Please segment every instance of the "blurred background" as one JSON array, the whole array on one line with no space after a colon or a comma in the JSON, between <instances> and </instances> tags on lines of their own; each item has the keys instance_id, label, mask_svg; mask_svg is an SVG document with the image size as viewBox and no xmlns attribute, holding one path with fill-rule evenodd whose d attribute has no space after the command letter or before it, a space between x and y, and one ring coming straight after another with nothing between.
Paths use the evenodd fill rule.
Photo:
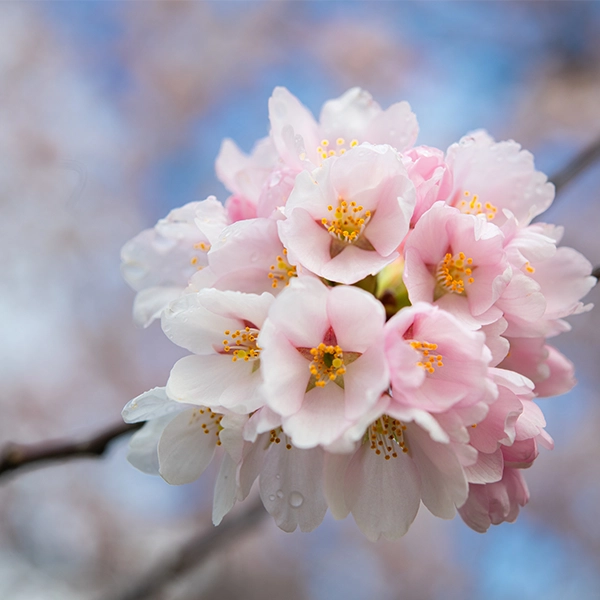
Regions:
<instances>
[{"instance_id":1,"label":"blurred background","mask_svg":"<svg viewBox=\"0 0 600 600\"><path fill-rule=\"evenodd\" d=\"M231 137L246 151L268 131L267 101L275 85L285 85L317 114L323 102L358 84L370 91L383 107L402 99L409 100L421 126L419 142L444 148L472 129L484 127L497 139L513 138L535 154L537 167L550 175L600 135L600 2L377 2L345 1L89 2L1 3L0 8L0 251L1 258L0 448L9 441L34 442L60 437L84 437L118 422L125 401L154 386L163 385L179 352L155 325L146 330L135 329L130 318L133 295L119 276L119 250L126 241L177 206L214 194L223 201L227 193L214 176L214 161L223 137ZM312 534L282 534L269 519L167 589L164 599L354 599L407 600L600 599L600 382L599 355L600 309L572 319L573 330L557 339L555 344L576 363L579 385L566 396L541 401L557 448L542 454L526 477L533 497L515 524L504 524L480 536L457 519L448 522L433 518L423 508L409 533L397 543L368 543L350 518L341 523L329 518ZM0 597L4 600L80 600L115 597L197 531L210 528L213 473L188 486L174 487L138 472L125 461L126 440L119 440L103 460L86 459L9 476L0 483ZM600 264L600 163L567 186L543 219L567 227L563 243L583 252L595 265ZM586 299L600 305L600 291L596 288Z\"/></svg>"}]
</instances>

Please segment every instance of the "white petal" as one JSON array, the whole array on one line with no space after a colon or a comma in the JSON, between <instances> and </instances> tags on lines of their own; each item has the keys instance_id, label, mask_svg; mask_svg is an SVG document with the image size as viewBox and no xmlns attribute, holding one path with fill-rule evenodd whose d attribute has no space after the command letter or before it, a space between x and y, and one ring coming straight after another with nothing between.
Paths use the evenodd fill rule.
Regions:
<instances>
[{"instance_id":1,"label":"white petal","mask_svg":"<svg viewBox=\"0 0 600 600\"><path fill-rule=\"evenodd\" d=\"M127 459L134 467L147 474L155 475L159 475L159 466L157 449L158 443L164 429L173 417L168 415L159 418L150 420L138 431L133 435L129 442L129 447L127 455Z\"/></svg>"},{"instance_id":2,"label":"white petal","mask_svg":"<svg viewBox=\"0 0 600 600\"><path fill-rule=\"evenodd\" d=\"M208 466L212 460L216 446L217 439L216 431L210 430L207 435L202 428L203 423L209 425L211 421L209 411L201 414L199 409L194 408L185 411L173 419L165 429L158 446L158 453L161 476L170 484L177 485L188 483L197 479Z\"/></svg>"},{"instance_id":3,"label":"white petal","mask_svg":"<svg viewBox=\"0 0 600 600\"><path fill-rule=\"evenodd\" d=\"M345 351L364 352L375 343L382 345L381 335L385 321L385 310L382 304L370 294L355 287L339 286L332 289L327 299L327 312L329 320L337 338L338 345Z\"/></svg>"},{"instance_id":4,"label":"white petal","mask_svg":"<svg viewBox=\"0 0 600 600\"><path fill-rule=\"evenodd\" d=\"M298 411L302 404L308 382L310 378L309 361L300 354L283 332L278 331L274 323L269 318L265 323L259 337L258 343L261 348L261 370L264 384L263 391L269 407L274 411L284 416L291 415Z\"/></svg>"},{"instance_id":5,"label":"white petal","mask_svg":"<svg viewBox=\"0 0 600 600\"><path fill-rule=\"evenodd\" d=\"M208 289L202 291L199 295L199 300L204 307L216 315L237 320L248 321L260 329L267 315L270 306L274 299L273 295L269 293L263 293L259 295L234 291L224 291L213 289Z\"/></svg>"},{"instance_id":6,"label":"white petal","mask_svg":"<svg viewBox=\"0 0 600 600\"><path fill-rule=\"evenodd\" d=\"M293 439L295 445L300 448L310 448L320 445L327 445L332 443L344 433L353 423L344 418L344 391L334 383L330 383L323 388L315 387L306 394L300 410L291 416L284 419L283 426L284 431Z\"/></svg>"},{"instance_id":7,"label":"white petal","mask_svg":"<svg viewBox=\"0 0 600 600\"><path fill-rule=\"evenodd\" d=\"M333 138L342 134L350 138L359 138L361 142L365 140L364 136L368 129L369 123L383 111L368 92L358 87L354 87L345 92L342 96L325 102L320 113L320 122L324 137Z\"/></svg>"},{"instance_id":8,"label":"white petal","mask_svg":"<svg viewBox=\"0 0 600 600\"><path fill-rule=\"evenodd\" d=\"M219 525L223 518L235 505L237 488L236 483L236 475L237 465L229 455L225 452L223 459L215 485L213 504L212 520L214 525Z\"/></svg>"},{"instance_id":9,"label":"white petal","mask_svg":"<svg viewBox=\"0 0 600 600\"><path fill-rule=\"evenodd\" d=\"M298 527L305 532L314 530L323 520L327 507L322 487L323 451L319 448L308 450L300 450L296 448L287 449L283 442L279 444L272 444L266 458L260 477L260 495L266 509L274 518L277 525L285 531L292 532Z\"/></svg>"},{"instance_id":10,"label":"white petal","mask_svg":"<svg viewBox=\"0 0 600 600\"><path fill-rule=\"evenodd\" d=\"M271 136L280 156L286 163L296 168L302 168L302 163L290 142L290 138L301 136L308 148L315 151L319 143L318 127L311 113L286 88L276 86L269 101L269 117L271 128Z\"/></svg>"},{"instance_id":11,"label":"white petal","mask_svg":"<svg viewBox=\"0 0 600 600\"><path fill-rule=\"evenodd\" d=\"M388 408L388 414L393 417L405 423L414 422L429 433L432 440L442 443L448 443L450 440L448 434L431 413L414 407L406 407L400 404L392 402Z\"/></svg>"},{"instance_id":12,"label":"white petal","mask_svg":"<svg viewBox=\"0 0 600 600\"><path fill-rule=\"evenodd\" d=\"M345 415L349 420L354 420L365 414L370 408L376 404L382 393L389 388L389 377L387 364L383 349L383 341L382 336L380 343L370 347L354 362L347 366L344 378L345 392L344 396L345 406Z\"/></svg>"},{"instance_id":13,"label":"white petal","mask_svg":"<svg viewBox=\"0 0 600 600\"><path fill-rule=\"evenodd\" d=\"M214 408L224 407L238 413L245 414L257 409L264 403L259 388L261 381L259 371L252 373L253 363L241 361L232 362L230 355L216 355L200 356L193 355L182 358L174 365L167 383L167 394L178 401Z\"/></svg>"},{"instance_id":14,"label":"white petal","mask_svg":"<svg viewBox=\"0 0 600 600\"><path fill-rule=\"evenodd\" d=\"M268 317L295 347L314 347L321 343L329 326L327 316L326 305L329 292L327 287L318 280L311 277L293 278L289 286L278 296L271 306Z\"/></svg>"},{"instance_id":15,"label":"white petal","mask_svg":"<svg viewBox=\"0 0 600 600\"><path fill-rule=\"evenodd\" d=\"M324 473L324 491L328 506L332 515L337 521L346 518L350 511L345 500L345 477L347 468L355 453L335 454L329 452L325 454Z\"/></svg>"},{"instance_id":16,"label":"white petal","mask_svg":"<svg viewBox=\"0 0 600 600\"><path fill-rule=\"evenodd\" d=\"M245 327L241 318L235 319L216 314L203 305L203 295L212 290L203 290L196 293L185 294L171 304L162 314L161 324L164 332L174 343L196 354L214 354L217 348L223 348L224 332L228 330L233 331Z\"/></svg>"},{"instance_id":17,"label":"white petal","mask_svg":"<svg viewBox=\"0 0 600 600\"><path fill-rule=\"evenodd\" d=\"M265 457L270 447L270 434L263 434L258 437L254 443L246 443L245 454L239 468L238 477L238 498L240 501L245 499L250 492L253 484L260 474L262 469Z\"/></svg>"},{"instance_id":18,"label":"white petal","mask_svg":"<svg viewBox=\"0 0 600 600\"><path fill-rule=\"evenodd\" d=\"M400 453L398 457L385 460L382 455L377 455L368 444L363 444L354 456L346 472L346 501L359 527L369 540L376 541L382 536L391 540L396 539L405 534L416 516L420 503L420 488L419 475L413 461L405 453Z\"/></svg>"},{"instance_id":19,"label":"white petal","mask_svg":"<svg viewBox=\"0 0 600 600\"><path fill-rule=\"evenodd\" d=\"M157 287L152 287L139 291L135 297L133 309L133 316L135 323L144 327L148 327L153 321L159 318L166 307L183 293L184 287L173 287L159 286Z\"/></svg>"},{"instance_id":20,"label":"white petal","mask_svg":"<svg viewBox=\"0 0 600 600\"><path fill-rule=\"evenodd\" d=\"M122 411L122 416L125 422L130 423L145 421L185 410L185 406L168 398L165 391L166 387L156 387L142 394L128 402Z\"/></svg>"},{"instance_id":21,"label":"white petal","mask_svg":"<svg viewBox=\"0 0 600 600\"><path fill-rule=\"evenodd\" d=\"M468 484L463 469L449 444L442 444L432 441L428 433L416 426L408 423L405 435L411 455L418 469L421 480L421 497L424 504L436 517L451 519L456 514L456 506L461 506L466 500L468 493Z\"/></svg>"}]
</instances>

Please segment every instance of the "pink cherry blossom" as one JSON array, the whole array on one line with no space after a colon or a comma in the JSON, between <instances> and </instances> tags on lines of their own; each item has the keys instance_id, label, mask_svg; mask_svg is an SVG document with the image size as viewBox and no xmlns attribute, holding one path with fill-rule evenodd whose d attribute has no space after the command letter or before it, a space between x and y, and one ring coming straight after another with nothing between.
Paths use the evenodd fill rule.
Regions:
<instances>
[{"instance_id":1,"label":"pink cherry blossom","mask_svg":"<svg viewBox=\"0 0 600 600\"><path fill-rule=\"evenodd\" d=\"M491 354L485 343L485 334L468 329L451 314L429 303L418 303L411 307L403 309L388 321L385 327L385 352L389 368L394 402L435 413L445 411L454 406L467 406L493 398L495 393L494 385L488 377L488 366L491 360Z\"/></svg>"},{"instance_id":2,"label":"pink cherry blossom","mask_svg":"<svg viewBox=\"0 0 600 600\"><path fill-rule=\"evenodd\" d=\"M516 218L520 226L528 225L533 218L546 210L554 199L554 187L543 173L535 171L533 156L514 141L495 142L485 131L480 130L472 133L451 146L447 152L446 161L453 175L453 189L448 198L448 202L466 214L482 215L499 226L507 219L502 210L508 209Z\"/></svg>"},{"instance_id":3,"label":"pink cherry blossom","mask_svg":"<svg viewBox=\"0 0 600 600\"><path fill-rule=\"evenodd\" d=\"M506 468L500 481L481 485L477 484L470 484L468 499L459 510L460 515L467 525L476 531L482 533L486 532L491 524L497 525L503 522L514 522L518 516L519 508L525 506L529 500L529 491L520 470L510 468Z\"/></svg>"},{"instance_id":4,"label":"pink cherry blossom","mask_svg":"<svg viewBox=\"0 0 600 600\"><path fill-rule=\"evenodd\" d=\"M271 137L279 155L286 164L297 171L321 165L326 158L341 155L364 142L375 144L388 144L400 152L412 146L418 134L418 125L415 117L406 101L394 104L385 111L374 101L369 93L359 88L352 88L340 97L325 103L321 112L319 123L317 123L310 112L285 88L277 87L269 101L269 115L271 126Z\"/></svg>"},{"instance_id":5,"label":"pink cherry blossom","mask_svg":"<svg viewBox=\"0 0 600 600\"><path fill-rule=\"evenodd\" d=\"M402 155L407 169L409 177L416 187L416 206L411 221L411 226L414 226L421 216L438 200L445 200L450 196L452 188L452 174L444 160L444 152L435 148L424 146L419 146L409 150Z\"/></svg>"},{"instance_id":6,"label":"pink cherry blossom","mask_svg":"<svg viewBox=\"0 0 600 600\"><path fill-rule=\"evenodd\" d=\"M333 516L339 520L351 512L361 530L373 542L381 537L395 539L405 534L417 513L421 500L432 513L442 518L453 518L457 506L461 506L467 498L468 484L459 447L448 440L433 439L429 432L412 420L418 412L398 411L387 395L383 395L376 406L344 434L347 438L356 440L353 449L344 453L326 454L324 478L326 497ZM475 460L476 452L472 451L467 463Z\"/></svg>"},{"instance_id":7,"label":"pink cherry blossom","mask_svg":"<svg viewBox=\"0 0 600 600\"><path fill-rule=\"evenodd\" d=\"M239 472L240 482L248 492L254 480L258 477L260 496L266 509L281 529L290 533L297 528L305 532L314 530L322 521L327 511L327 503L324 496L322 475L324 456L323 448L300 449L293 445L292 440L278 426L268 432L260 435L249 447L248 453L243 457Z\"/></svg>"},{"instance_id":8,"label":"pink cherry blossom","mask_svg":"<svg viewBox=\"0 0 600 600\"><path fill-rule=\"evenodd\" d=\"M342 286L329 288L313 278L294 279L272 304L258 340L261 349L261 370L264 382L263 390L268 406L282 417L282 428L298 448L308 448L332 443L357 419L372 407L389 384L389 380L383 352L383 328L385 317L383 306L369 294L356 288Z\"/></svg>"},{"instance_id":9,"label":"pink cherry blossom","mask_svg":"<svg viewBox=\"0 0 600 600\"><path fill-rule=\"evenodd\" d=\"M222 432L221 439L224 447L236 464L235 476L236 500L244 500L249 494L255 481L259 479L260 496L266 509L281 529L290 533L299 527L301 531L311 531L321 523L327 510L327 504L324 497L322 476L323 462L323 449L317 448L300 450L293 445L291 439L281 430L281 417L273 412L266 406L255 411L243 426L243 438L241 442L237 431L229 425L228 431Z\"/></svg>"},{"instance_id":10,"label":"pink cherry blossom","mask_svg":"<svg viewBox=\"0 0 600 600\"><path fill-rule=\"evenodd\" d=\"M244 219L257 217L257 207L262 188L277 163L277 154L270 138L265 138L257 142L250 156L243 153L231 139L225 139L222 144L215 165L217 176L232 194L227 200L225 204L230 220L234 222Z\"/></svg>"},{"instance_id":11,"label":"pink cherry blossom","mask_svg":"<svg viewBox=\"0 0 600 600\"><path fill-rule=\"evenodd\" d=\"M537 338L508 338L510 345L510 351L500 366L505 369L511 370L526 376L534 383L536 395L543 397L566 393L575 385L574 374L574 365L556 349L546 344L545 337Z\"/></svg>"},{"instance_id":12,"label":"pink cherry blossom","mask_svg":"<svg viewBox=\"0 0 600 600\"><path fill-rule=\"evenodd\" d=\"M121 251L123 277L132 288L138 292L134 307L134 319L140 324L147 326L157 318L170 301L178 297L186 287L192 275L198 270L207 265L206 255L216 234L229 222L223 207L213 195L201 202L193 202L173 210L153 228L145 230L126 244Z\"/></svg>"},{"instance_id":13,"label":"pink cherry blossom","mask_svg":"<svg viewBox=\"0 0 600 600\"><path fill-rule=\"evenodd\" d=\"M513 278L497 304L502 309L508 324L505 334L511 337L537 337L555 335L570 328L564 317L590 310L592 305L585 305L580 301L598 281L591 274L592 264L576 250L566 247L556 248L556 242L560 240L562 231L543 224L536 225L524 228L514 235L514 226L510 226L510 239L505 248L510 261L514 267ZM528 292L523 295L523 289Z\"/></svg>"},{"instance_id":14,"label":"pink cherry blossom","mask_svg":"<svg viewBox=\"0 0 600 600\"><path fill-rule=\"evenodd\" d=\"M502 446L502 452L505 466L516 468L527 468L532 464L539 454L539 445L548 449L553 449L553 440L545 430L546 421L540 408L531 400L521 400L523 410L515 425L515 441L509 446Z\"/></svg>"},{"instance_id":15,"label":"pink cherry blossom","mask_svg":"<svg viewBox=\"0 0 600 600\"><path fill-rule=\"evenodd\" d=\"M534 390L537 396L542 397L546 397L564 394L571 390L575 386L576 382L574 375L575 368L574 364L555 348L546 344L547 357L545 363L549 371L548 376L540 381L536 381Z\"/></svg>"},{"instance_id":16,"label":"pink cherry blossom","mask_svg":"<svg viewBox=\"0 0 600 600\"><path fill-rule=\"evenodd\" d=\"M220 464L214 490L213 521L215 525L256 487L266 509L283 531L311 531L321 523L328 508L336 520L351 515L369 540L396 539L406 533L422 504L437 517L452 518L458 509L466 524L478 531L515 518L530 496L520 470L531 466L542 448L554 446L536 398L567 392L574 384L574 365L547 341L570 327L565 318L590 309L581 301L596 282L589 262L573 248L559 247L563 228L531 220L551 204L555 188L534 167L532 156L513 141L497 143L482 130L465 137L446 152L428 146L412 147L417 135L417 121L405 101L382 110L366 91L354 88L323 106L319 122L287 89L276 88L269 102L270 134L247 155L226 139L215 164L218 176L232 194L223 207L213 196L175 210L123 247L123 275L136 292L134 317L145 326L160 315L163 331L174 343L192 352L174 364L165 388L155 388L130 401L122 412L126 422L147 422L131 439L128 459L138 468L176 485L194 481L216 457Z\"/></svg>"},{"instance_id":17,"label":"pink cherry blossom","mask_svg":"<svg viewBox=\"0 0 600 600\"><path fill-rule=\"evenodd\" d=\"M264 183L258 201L256 211L258 217L268 218L274 216L277 218L287 201L295 183L295 178L298 173L282 163L271 172L269 176Z\"/></svg>"},{"instance_id":18,"label":"pink cherry blossom","mask_svg":"<svg viewBox=\"0 0 600 600\"><path fill-rule=\"evenodd\" d=\"M172 341L194 353L179 360L172 369L166 388L169 398L186 403L200 405L218 409L223 408L245 415L265 404L260 388L261 384L260 364L261 350L257 340L273 298L270 294L255 295L228 291L204 290L197 293L186 294L171 304L163 316L162 323L163 331Z\"/></svg>"},{"instance_id":19,"label":"pink cherry blossom","mask_svg":"<svg viewBox=\"0 0 600 600\"><path fill-rule=\"evenodd\" d=\"M288 285L290 280L298 275L296 265L292 264L278 234L277 220L272 219L259 218L240 221L224 228L207 255L208 268L202 270L194 279L193 284L197 287L205 284L216 289L240 291L259 294L267 291L276 295Z\"/></svg>"},{"instance_id":20,"label":"pink cherry blossom","mask_svg":"<svg viewBox=\"0 0 600 600\"><path fill-rule=\"evenodd\" d=\"M147 473L161 475L169 484L178 485L194 482L208 467L218 452L221 465L215 486L213 510L213 520L216 525L233 506L236 500L235 478L236 464L229 454L217 451L227 439L230 447L234 445L233 439L238 439L238 445L243 443L242 432L246 417L214 411L206 407L185 404L169 399L164 388L154 388L130 401L123 409L123 419L129 423L146 422L142 428L132 436L127 458L137 468Z\"/></svg>"},{"instance_id":21,"label":"pink cherry blossom","mask_svg":"<svg viewBox=\"0 0 600 600\"><path fill-rule=\"evenodd\" d=\"M472 215L463 214L456 209L439 202L423 215L408 238L405 247L405 267L404 278L411 302L433 302L476 326L494 322L503 315L494 305L510 282L512 271L503 248L504 237L501 230L492 224Z\"/></svg>"},{"instance_id":22,"label":"pink cherry blossom","mask_svg":"<svg viewBox=\"0 0 600 600\"><path fill-rule=\"evenodd\" d=\"M314 273L332 281L350 284L378 271L398 256L397 249L407 232L415 201L414 187L408 178L399 156L391 147L363 145L338 158L327 159L322 166L311 173L303 172L299 174L285 209L287 220L279 222L280 237L293 259Z\"/></svg>"}]
</instances>

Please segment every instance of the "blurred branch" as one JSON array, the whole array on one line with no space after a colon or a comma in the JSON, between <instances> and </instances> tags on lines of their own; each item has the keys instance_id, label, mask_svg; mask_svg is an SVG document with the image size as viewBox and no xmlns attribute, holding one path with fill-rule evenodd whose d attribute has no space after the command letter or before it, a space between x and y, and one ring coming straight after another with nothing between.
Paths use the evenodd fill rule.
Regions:
<instances>
[{"instance_id":1,"label":"blurred branch","mask_svg":"<svg viewBox=\"0 0 600 600\"><path fill-rule=\"evenodd\" d=\"M566 185L582 172L589 167L595 162L600 159L600 139L597 140L573 158L566 166L549 178L552 183L554 183L557 193L563 189Z\"/></svg>"},{"instance_id":2,"label":"blurred branch","mask_svg":"<svg viewBox=\"0 0 600 600\"><path fill-rule=\"evenodd\" d=\"M121 423L95 435L86 441L58 441L27 445L11 443L7 444L0 454L0 477L12 471L31 466L42 466L42 463L75 458L99 456L103 455L110 443L115 439L125 434L139 429L144 423L127 424Z\"/></svg>"},{"instance_id":3,"label":"blurred branch","mask_svg":"<svg viewBox=\"0 0 600 600\"><path fill-rule=\"evenodd\" d=\"M188 541L176 554L169 553L157 563L123 594L114 593L106 597L106 600L148 600L154 597L170 583L192 569L196 568L216 551L228 543L238 539L245 532L249 530L259 523L263 516L267 514L263 507L261 500L257 498L254 503L243 513L236 515L225 521L217 527L213 527Z\"/></svg>"}]
</instances>

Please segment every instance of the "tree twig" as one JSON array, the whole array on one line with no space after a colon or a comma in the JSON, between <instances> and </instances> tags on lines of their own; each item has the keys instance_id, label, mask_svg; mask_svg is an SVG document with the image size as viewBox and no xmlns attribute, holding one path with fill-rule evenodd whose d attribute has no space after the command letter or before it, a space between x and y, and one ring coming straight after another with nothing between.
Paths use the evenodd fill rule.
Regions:
<instances>
[{"instance_id":1,"label":"tree twig","mask_svg":"<svg viewBox=\"0 0 600 600\"><path fill-rule=\"evenodd\" d=\"M548 179L555 185L556 193L560 191L577 176L595 162L600 160L600 138L578 154L565 166Z\"/></svg>"},{"instance_id":2,"label":"tree twig","mask_svg":"<svg viewBox=\"0 0 600 600\"><path fill-rule=\"evenodd\" d=\"M0 477L10 472L29 466L40 466L44 463L60 460L84 457L93 457L103 455L110 443L115 439L125 434L139 429L144 423L125 424L119 423L110 428L95 434L91 438L81 441L58 441L27 445L22 444L10 443L0 452Z\"/></svg>"},{"instance_id":3,"label":"tree twig","mask_svg":"<svg viewBox=\"0 0 600 600\"><path fill-rule=\"evenodd\" d=\"M217 527L212 527L198 536L191 538L176 554L170 553L157 563L124 593L115 593L105 597L105 600L151 600L169 584L187 572L197 567L213 553L230 542L238 539L244 533L257 525L266 513L259 497L245 512L232 516Z\"/></svg>"}]
</instances>

